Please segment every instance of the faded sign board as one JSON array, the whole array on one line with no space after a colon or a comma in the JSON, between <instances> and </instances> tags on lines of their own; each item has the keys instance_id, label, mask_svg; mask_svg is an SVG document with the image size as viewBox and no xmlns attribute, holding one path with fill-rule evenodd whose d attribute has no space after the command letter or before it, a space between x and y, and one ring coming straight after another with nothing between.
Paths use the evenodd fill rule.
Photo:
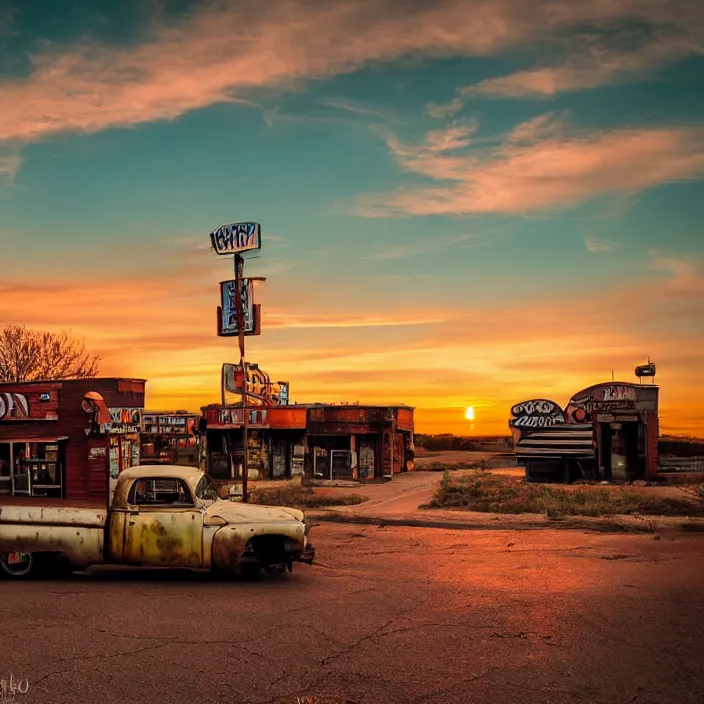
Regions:
<instances>
[{"instance_id":1,"label":"faded sign board","mask_svg":"<svg viewBox=\"0 0 704 704\"><path fill-rule=\"evenodd\" d=\"M243 425L244 417L244 409L240 407L227 407L229 408L205 409L205 415L207 419L208 427L237 426ZM248 426L262 426L266 427L268 424L268 417L266 409L256 409L248 408Z\"/></svg>"},{"instance_id":2,"label":"faded sign board","mask_svg":"<svg viewBox=\"0 0 704 704\"><path fill-rule=\"evenodd\" d=\"M111 434L129 434L140 433L142 429L142 409L138 408L108 408L111 418L111 424L104 424L103 432L108 432Z\"/></svg>"},{"instance_id":3,"label":"faded sign board","mask_svg":"<svg viewBox=\"0 0 704 704\"><path fill-rule=\"evenodd\" d=\"M223 225L210 233L211 245L218 255L232 255L255 251L261 249L261 228L258 223L246 222Z\"/></svg>"},{"instance_id":4,"label":"faded sign board","mask_svg":"<svg viewBox=\"0 0 704 704\"><path fill-rule=\"evenodd\" d=\"M649 363L645 365L640 365L635 368L635 376L640 378L645 377L654 377L656 374L656 367L654 363Z\"/></svg>"},{"instance_id":5,"label":"faded sign board","mask_svg":"<svg viewBox=\"0 0 704 704\"><path fill-rule=\"evenodd\" d=\"M237 364L226 363L222 365L222 380L224 391L237 394L242 394L244 391L244 375L241 366Z\"/></svg>"},{"instance_id":6,"label":"faded sign board","mask_svg":"<svg viewBox=\"0 0 704 704\"><path fill-rule=\"evenodd\" d=\"M277 382L278 386L278 405L288 405L289 401L289 382Z\"/></svg>"},{"instance_id":7,"label":"faded sign board","mask_svg":"<svg viewBox=\"0 0 704 704\"><path fill-rule=\"evenodd\" d=\"M11 421L49 421L58 419L58 394L59 384L48 384L44 385L34 384L2 384L3 388L8 390L0 392L0 422Z\"/></svg>"},{"instance_id":8,"label":"faded sign board","mask_svg":"<svg viewBox=\"0 0 704 704\"><path fill-rule=\"evenodd\" d=\"M222 320L221 335L234 335L239 334L237 306L237 284L236 279L220 282L221 296ZM250 279L244 278L239 282L241 309L245 334L254 334L256 329L254 300L253 299L253 283Z\"/></svg>"},{"instance_id":9,"label":"faded sign board","mask_svg":"<svg viewBox=\"0 0 704 704\"><path fill-rule=\"evenodd\" d=\"M221 337L234 337L239 336L239 328L237 327L236 318L233 326L226 327L222 306L217 306L217 335ZM253 312L254 329L250 332L245 329L244 336L257 336L261 334L261 305L253 305Z\"/></svg>"},{"instance_id":10,"label":"faded sign board","mask_svg":"<svg viewBox=\"0 0 704 704\"><path fill-rule=\"evenodd\" d=\"M512 417L509 422L509 427L524 428L543 428L566 423L565 415L560 407L555 403L549 400L543 399L534 399L514 405L511 409L511 413Z\"/></svg>"}]
</instances>

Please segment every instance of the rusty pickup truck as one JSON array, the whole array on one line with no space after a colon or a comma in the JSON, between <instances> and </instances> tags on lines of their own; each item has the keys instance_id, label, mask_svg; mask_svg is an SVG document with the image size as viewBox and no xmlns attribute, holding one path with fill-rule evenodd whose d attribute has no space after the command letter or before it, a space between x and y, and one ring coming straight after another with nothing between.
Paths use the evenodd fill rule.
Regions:
<instances>
[{"instance_id":1,"label":"rusty pickup truck","mask_svg":"<svg viewBox=\"0 0 704 704\"><path fill-rule=\"evenodd\" d=\"M293 562L313 563L314 549L309 542L309 524L301 510L240 503L221 499L209 476L198 469L180 466L148 465L125 470L119 475L110 506L102 509L71 506L43 506L39 504L4 505L0 507L0 576L16 579L81 569L100 564L210 569L214 572L253 576L264 570L270 572L292 571Z\"/></svg>"}]
</instances>

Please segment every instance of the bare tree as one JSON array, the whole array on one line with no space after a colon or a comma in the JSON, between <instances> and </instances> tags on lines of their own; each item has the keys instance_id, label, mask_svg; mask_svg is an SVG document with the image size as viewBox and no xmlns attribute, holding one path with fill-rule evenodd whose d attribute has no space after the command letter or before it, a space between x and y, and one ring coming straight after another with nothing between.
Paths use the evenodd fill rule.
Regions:
<instances>
[{"instance_id":1,"label":"bare tree","mask_svg":"<svg viewBox=\"0 0 704 704\"><path fill-rule=\"evenodd\" d=\"M99 358L86 350L83 341L73 338L67 332L55 333L28 330L25 326L12 325L0 330L0 382L21 382L45 380L94 378L98 374Z\"/></svg>"}]
</instances>

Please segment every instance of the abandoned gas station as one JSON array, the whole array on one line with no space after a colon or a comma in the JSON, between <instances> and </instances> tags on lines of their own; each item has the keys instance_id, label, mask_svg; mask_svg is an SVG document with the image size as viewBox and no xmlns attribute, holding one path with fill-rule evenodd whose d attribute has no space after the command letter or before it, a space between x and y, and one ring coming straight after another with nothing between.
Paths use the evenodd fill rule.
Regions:
<instances>
[{"instance_id":1,"label":"abandoned gas station","mask_svg":"<svg viewBox=\"0 0 704 704\"><path fill-rule=\"evenodd\" d=\"M249 479L283 479L302 475L325 480L382 481L413 468L413 408L405 406L387 406L316 404L294 404L296 405L251 407L247 408L248 475ZM202 467L215 479L241 479L244 460L244 408L236 405L212 405L203 407Z\"/></svg>"}]
</instances>

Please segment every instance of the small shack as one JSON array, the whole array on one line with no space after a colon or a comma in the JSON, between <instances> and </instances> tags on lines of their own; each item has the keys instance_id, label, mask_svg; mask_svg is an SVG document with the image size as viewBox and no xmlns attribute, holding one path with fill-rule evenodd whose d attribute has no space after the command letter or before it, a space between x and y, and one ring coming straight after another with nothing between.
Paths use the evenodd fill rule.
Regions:
<instances>
[{"instance_id":1,"label":"small shack","mask_svg":"<svg viewBox=\"0 0 704 704\"><path fill-rule=\"evenodd\" d=\"M0 384L0 493L25 496L52 496L76 500L87 500L94 497L105 498L109 485L109 478L116 479L119 472L126 468L139 464L141 417L144 404L145 380L118 378L98 378L94 379Z\"/></svg>"},{"instance_id":2,"label":"small shack","mask_svg":"<svg viewBox=\"0 0 704 704\"><path fill-rule=\"evenodd\" d=\"M556 481L569 483L578 479L589 479L611 481L655 480L658 472L658 446L659 430L658 407L659 388L653 384L639 384L611 381L591 386L574 395L563 410L559 405L546 399L535 399L512 406L510 423L517 462L525 466L527 479L537 481Z\"/></svg>"}]
</instances>

